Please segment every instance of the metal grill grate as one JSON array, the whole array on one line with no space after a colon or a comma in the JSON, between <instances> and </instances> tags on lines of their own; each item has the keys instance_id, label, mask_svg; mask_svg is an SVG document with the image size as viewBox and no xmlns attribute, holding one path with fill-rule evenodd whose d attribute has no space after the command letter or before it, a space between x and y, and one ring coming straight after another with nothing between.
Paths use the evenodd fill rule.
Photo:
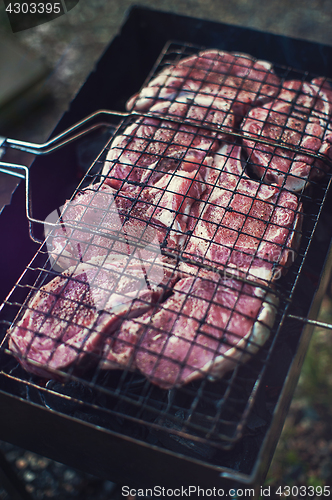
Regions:
<instances>
[{"instance_id":1,"label":"metal grill grate","mask_svg":"<svg viewBox=\"0 0 332 500\"><path fill-rule=\"evenodd\" d=\"M173 104L184 104L189 115L194 97L205 92L206 81L197 80L198 88L185 98L176 93L163 110L138 111L121 122L114 137L102 152L63 211L57 227L50 234L15 286L2 308L4 334L12 321L30 335L22 357L20 346L11 345L22 365L18 365L10 354L7 336L2 345L2 377L13 392L31 401L152 444L157 443L193 457L218 461L218 450L231 449L245 433L250 433L250 422L262 388L262 380L282 336L290 305L298 292L298 282L329 189L330 175L305 182L296 195L286 188L289 174L285 173L280 187L272 186L258 177L252 153L262 145L274 148L273 156L283 158L284 149L293 154L300 150L297 145L276 143L259 136L255 137L251 153L240 148L243 135L238 124L232 129L227 121L233 113L234 103L243 89L244 78L237 80L236 95L229 100L222 124L214 123L213 103L204 107L203 118L177 116L169 112ZM231 364L232 370L215 383L210 380L214 367L197 368L188 348L182 360L160 348L153 349L142 341L151 329L150 318L159 315L163 319L152 327L151 342L157 342L167 332L166 315L173 325L178 321L195 322L196 332L191 341L191 349L200 348L199 335L203 332L206 342L215 343L216 330L221 336L226 353L218 353L218 347L205 347L205 353L213 357L217 353ZM170 43L164 50L146 84L160 71L198 51L196 47ZM242 322L254 321L256 328L264 329L267 340L263 343L252 334L237 346L225 334L234 319L240 317ZM41 365L33 355L37 347L49 340L44 329L59 323L59 318L64 323L58 339L52 342ZM213 308L221 307L217 287L229 293L229 302L221 304L226 323L215 326L215 331L204 331ZM315 76L283 67L274 67L281 81L296 79L307 82ZM326 170L322 154L301 148L301 154L314 160L317 171ZM172 381L166 378L160 367L165 360L177 372ZM188 367L195 375L185 386L175 387ZM242 307L247 300L261 301L253 316ZM66 344L70 361L57 365L57 357ZM68 330L82 330L82 322L86 330L72 344ZM272 300L268 314L277 316L273 322L259 314ZM204 216L211 208L221 214L219 222ZM143 375L138 371L148 353L150 366ZM34 317L35 325L21 323L28 310ZM158 104L165 88L160 84L153 104ZM198 302L200 313L190 310L191 300ZM317 112L315 118L325 121L324 133L328 131L328 121ZM270 237L271 227L274 232L284 232L281 239ZM116 327L126 334L121 341L115 336ZM306 121L301 138L312 116L305 109ZM41 298L47 303L47 312L39 310ZM213 290L206 298L200 294L209 287ZM117 340L122 359L114 353ZM278 219L287 215L288 227ZM259 253L264 244L271 253ZM289 131L285 122L280 135ZM136 339L129 327L140 332ZM107 337L112 356L108 359ZM115 301L113 291L116 286L118 294ZM176 295L180 306L173 306ZM230 68L242 63L232 61ZM265 83L265 75L258 92ZM136 360L140 352L141 364Z\"/></svg>"}]
</instances>

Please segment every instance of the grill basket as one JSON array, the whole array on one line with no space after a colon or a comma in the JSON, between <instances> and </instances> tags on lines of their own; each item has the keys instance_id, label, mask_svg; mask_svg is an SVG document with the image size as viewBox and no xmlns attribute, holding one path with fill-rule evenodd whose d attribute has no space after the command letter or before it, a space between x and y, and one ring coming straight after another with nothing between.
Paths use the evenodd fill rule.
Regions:
<instances>
[{"instance_id":1,"label":"grill basket","mask_svg":"<svg viewBox=\"0 0 332 500\"><path fill-rule=\"evenodd\" d=\"M165 472L156 476L162 481L183 485L195 471L207 482L226 484L253 484L264 469L264 459L274 448L310 336L310 320L315 318L329 273L322 263L329 260L329 235L325 234L322 242L321 229L329 200L330 174L326 174L322 181L313 181L295 196L299 203L292 216L301 218L302 236L299 249L295 252L288 272L274 281L273 288L279 303L269 338L254 357L243 365L242 358L247 352L250 342L243 347L234 369L214 383L205 378L166 391L153 384L137 371L95 369L96 359L90 359L92 368L81 373L75 363L66 371L47 369L55 376L47 382L35 369L35 374L27 373L10 354L5 334L12 322L17 322L31 305L31 298L40 288L59 276L58 259L49 257L51 232L46 242L41 245L4 301L1 312L2 335L0 384L2 396L11 413L22 407L31 418L36 415L39 422L44 422L41 434L49 435L48 425L64 426L64 435L61 439L61 451L52 436L42 451L45 455L91 470L91 459L83 460L83 465L68 451L71 441L70 430L74 428L86 443L85 456L100 447L102 458L108 457L107 444L112 443L121 449L119 461L131 451L138 457L146 456L150 462L165 463ZM173 226L165 232L164 244L152 246L155 261L163 257L174 266L188 264L198 272L218 273L220 282L231 279L235 271L228 261L221 269L217 262L200 259L188 252L168 247L170 234L177 231ZM101 193L105 183L113 174L102 169L114 141L114 134L105 144L75 190L72 199L83 189L92 192L92 198ZM176 132L182 131L183 122L175 117L153 115L153 132L129 175L150 155L159 166L168 154L154 154L157 132L164 126ZM149 81L163 68L202 49L192 44L172 42L167 43L145 82ZM120 481L129 472L134 484L147 484L154 465L142 479L137 463L143 459L135 459L136 471L128 465L124 473L112 460L108 466L100 459L92 468L93 472ZM191 121L187 123L192 138L186 152L200 135L227 133L226 142L238 144L241 133ZM110 237L113 245L129 244L139 253L143 269L148 263L140 253L146 244L144 230L141 236L128 231L124 240L122 231L113 231ZM274 63L274 70L282 80L294 79L308 81L320 75ZM151 115L145 113L119 114L121 121L115 128L115 137L121 137L133 123L151 121ZM21 426L16 418L10 426L10 440L31 449L26 426ZM45 219L44 208L40 209L32 194L32 209L28 194L24 204L32 223ZM250 274L239 273L230 286L244 290L255 282ZM162 299L154 306L162 308L172 290L172 276L163 285ZM249 154L245 172L235 174L237 185L249 175L259 185L252 173ZM51 203L53 210L64 203L68 193L63 192L61 202ZM181 469L169 479L167 471L176 469L176 463ZM136 212L130 213L126 220L138 222ZM261 287L265 296L272 283L263 283ZM22 427L22 434L13 439L15 427ZM180 176L177 161L172 177ZM252 223L259 222L259 216L250 214ZM257 241L257 246L266 240L264 232ZM74 264L75 270L81 264L82 256ZM123 319L130 319L131 307ZM268 203L272 216L274 204ZM132 181L131 186L145 188ZM95 228L88 228L89 234L94 234ZM252 206L257 199L254 195L250 202ZM83 206L83 215L90 205ZM145 275L145 287L150 284ZM100 223L103 229L104 214ZM286 250L283 242L280 251ZM83 132L78 137L82 143ZM74 307L83 306L79 301ZM140 10L131 13L135 17ZM181 206L175 216L181 214ZM76 353L82 353L82 345ZM133 202L130 195L126 201Z\"/></svg>"}]
</instances>

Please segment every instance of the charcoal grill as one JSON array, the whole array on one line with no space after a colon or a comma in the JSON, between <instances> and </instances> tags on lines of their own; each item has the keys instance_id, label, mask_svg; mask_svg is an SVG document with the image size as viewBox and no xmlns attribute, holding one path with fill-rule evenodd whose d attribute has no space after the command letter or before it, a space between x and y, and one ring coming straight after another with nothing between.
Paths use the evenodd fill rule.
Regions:
<instances>
[{"instance_id":1,"label":"charcoal grill","mask_svg":"<svg viewBox=\"0 0 332 500\"><path fill-rule=\"evenodd\" d=\"M321 182L314 183L299 196L305 206L302 241L298 256L285 277L276 284L280 304L270 340L248 364L237 368L216 384L203 379L168 393L153 386L137 374L118 372L79 375L69 369L64 382L55 380L47 382L25 372L6 351L6 343L2 343L0 386L4 411L0 417L0 438L54 459L119 483L142 487L161 485L169 488L193 484L193 476L200 487L238 488L248 484L258 489L264 478L294 390L329 275L331 257L329 249L332 232L324 227L324 219L330 205L330 175ZM328 47L228 26L135 7L131 10L120 34L110 45L57 127L45 149L52 148L52 142L62 130L69 128L97 109L113 109L115 115L122 115L125 101L164 64L196 52L201 46L249 53L258 58L273 61L276 72L283 78L310 80L311 75L332 77L326 64L331 51ZM55 149L50 156L37 158L29 170L29 177L33 214L29 208L23 183L15 191L12 202L1 214L1 230L5 237L1 267L1 299L4 303L1 314L1 327L3 336L29 293L39 287L43 279L55 275L48 265L47 247L35 244L42 237L41 228L30 223L44 219L77 190L78 176L82 177L82 163L78 169L77 152L90 140L96 157L78 187L89 185L95 179L103 179L100 170L110 145L112 132L104 123L100 132L99 124L90 128L92 139L80 136L60 150ZM117 77L109 82L104 74L112 74L114 67L118 68ZM132 117L125 117L116 129L118 134Z\"/></svg>"}]
</instances>

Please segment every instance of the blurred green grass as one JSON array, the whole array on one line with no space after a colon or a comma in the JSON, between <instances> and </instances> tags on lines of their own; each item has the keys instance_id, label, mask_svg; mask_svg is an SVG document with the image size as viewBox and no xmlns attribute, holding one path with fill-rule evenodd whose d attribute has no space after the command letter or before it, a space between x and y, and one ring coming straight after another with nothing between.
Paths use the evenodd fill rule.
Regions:
<instances>
[{"instance_id":1,"label":"blurred green grass","mask_svg":"<svg viewBox=\"0 0 332 500\"><path fill-rule=\"evenodd\" d=\"M332 486L332 408L331 402L332 388L332 331L327 329L315 328L304 363L299 381L292 402L265 484L273 491L280 486ZM332 299L330 295L325 295L318 319L323 322L332 323Z\"/></svg>"}]
</instances>

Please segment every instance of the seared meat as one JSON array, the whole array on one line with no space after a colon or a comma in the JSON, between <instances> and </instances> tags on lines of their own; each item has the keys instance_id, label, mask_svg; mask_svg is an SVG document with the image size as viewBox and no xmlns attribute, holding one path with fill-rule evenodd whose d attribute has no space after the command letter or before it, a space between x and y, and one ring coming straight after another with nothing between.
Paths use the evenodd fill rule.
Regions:
<instances>
[{"instance_id":1,"label":"seared meat","mask_svg":"<svg viewBox=\"0 0 332 500\"><path fill-rule=\"evenodd\" d=\"M244 174L244 166L241 160L241 146L229 144L223 147L215 157L206 181L208 186L201 199L194 204L191 211L188 228L192 233L187 242L185 252L201 261L206 259L215 265L227 265L267 280L276 279L280 276L294 259L300 240L302 206L295 195L277 187L265 185L251 179Z\"/></svg>"},{"instance_id":2,"label":"seared meat","mask_svg":"<svg viewBox=\"0 0 332 500\"><path fill-rule=\"evenodd\" d=\"M331 141L331 132L328 126L332 112L332 88L321 78L317 78L310 83L298 81L286 81L277 99L262 106L250 110L241 126L242 130L253 137L268 139L288 145L306 149L312 153L320 153L332 159ZM309 179L317 179L322 178L328 168L326 163L304 153L300 153L274 146L253 141L246 135L243 141L254 170L264 181L277 184L294 191L300 191L306 184Z\"/></svg>"}]
</instances>

